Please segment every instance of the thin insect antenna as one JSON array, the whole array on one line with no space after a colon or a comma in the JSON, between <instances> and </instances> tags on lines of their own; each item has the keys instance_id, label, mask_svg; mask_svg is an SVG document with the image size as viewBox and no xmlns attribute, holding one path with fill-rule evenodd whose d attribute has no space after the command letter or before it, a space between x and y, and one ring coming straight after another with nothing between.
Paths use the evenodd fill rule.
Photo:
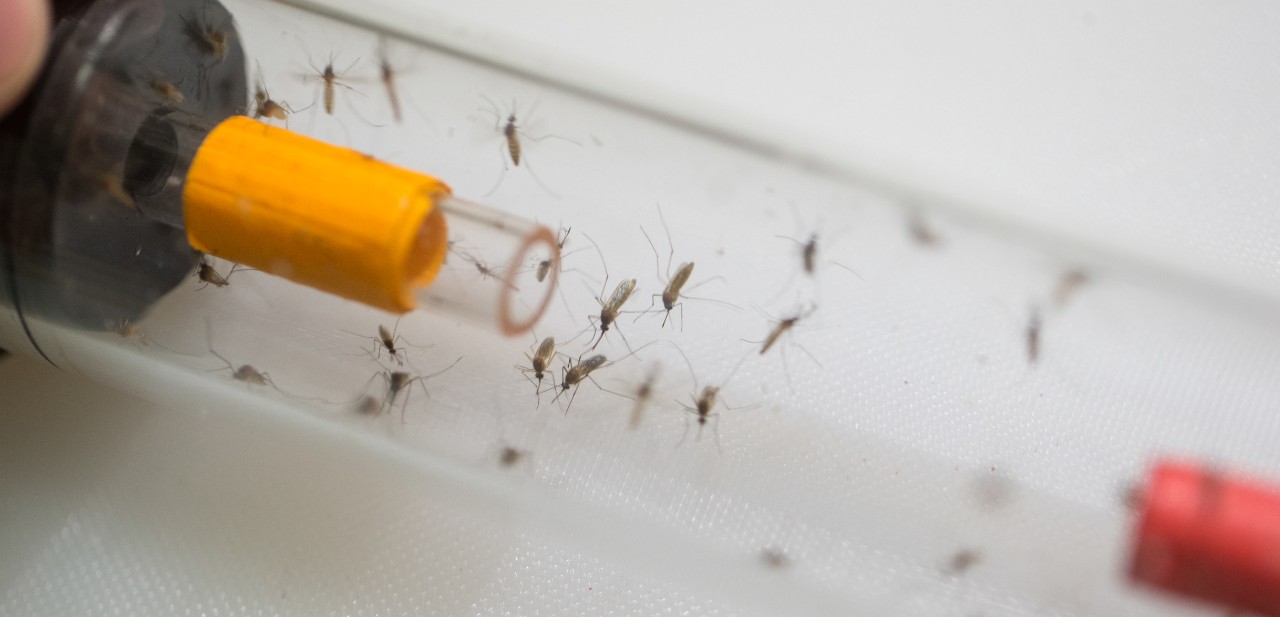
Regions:
<instances>
[{"instance_id":1,"label":"thin insect antenna","mask_svg":"<svg viewBox=\"0 0 1280 617\"><path fill-rule=\"evenodd\" d=\"M641 224L640 229L646 240L650 246L655 258L655 272L659 280L666 282L662 275L660 263L660 258L655 246L647 232Z\"/></svg>"},{"instance_id":2,"label":"thin insect antenna","mask_svg":"<svg viewBox=\"0 0 1280 617\"><path fill-rule=\"evenodd\" d=\"M599 295L597 296L597 300L603 304L603 296L606 290L609 277L609 273L607 267L607 263L597 242L590 236L584 233L584 235L595 248L601 262L605 275Z\"/></svg>"},{"instance_id":3,"label":"thin insect antenna","mask_svg":"<svg viewBox=\"0 0 1280 617\"><path fill-rule=\"evenodd\" d=\"M683 350L673 342L669 341L665 341L681 355L688 369L694 384L694 390L697 391L699 387L699 383L691 362Z\"/></svg>"},{"instance_id":4,"label":"thin insect antenna","mask_svg":"<svg viewBox=\"0 0 1280 617\"><path fill-rule=\"evenodd\" d=\"M661 223L668 239L669 251L666 273L668 280L670 277L670 269L674 255L674 245L670 231L660 204L656 205Z\"/></svg>"},{"instance_id":5,"label":"thin insect antenna","mask_svg":"<svg viewBox=\"0 0 1280 617\"><path fill-rule=\"evenodd\" d=\"M489 97L481 93L481 97L489 107L480 107L479 110L491 113L495 116L495 130L499 129L502 118L501 113L496 103Z\"/></svg>"},{"instance_id":6,"label":"thin insect antenna","mask_svg":"<svg viewBox=\"0 0 1280 617\"><path fill-rule=\"evenodd\" d=\"M260 61L255 60L255 65L257 68L257 82L263 91L265 93L269 94L267 90L263 76L265 72L262 67Z\"/></svg>"},{"instance_id":7,"label":"thin insect antenna","mask_svg":"<svg viewBox=\"0 0 1280 617\"><path fill-rule=\"evenodd\" d=\"M304 39L295 33L291 32L290 34L298 43L307 59L308 65L318 74L324 72L315 66L312 55Z\"/></svg>"}]
</instances>

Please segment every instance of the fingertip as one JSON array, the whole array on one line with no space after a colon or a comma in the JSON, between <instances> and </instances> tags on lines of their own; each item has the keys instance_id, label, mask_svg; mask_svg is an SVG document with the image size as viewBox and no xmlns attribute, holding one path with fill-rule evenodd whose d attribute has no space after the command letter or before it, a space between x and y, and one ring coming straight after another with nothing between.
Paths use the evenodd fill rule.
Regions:
<instances>
[{"instance_id":1,"label":"fingertip","mask_svg":"<svg viewBox=\"0 0 1280 617\"><path fill-rule=\"evenodd\" d=\"M50 27L50 13L48 0L0 0L0 116L8 112L25 93L38 73L46 48Z\"/></svg>"}]
</instances>

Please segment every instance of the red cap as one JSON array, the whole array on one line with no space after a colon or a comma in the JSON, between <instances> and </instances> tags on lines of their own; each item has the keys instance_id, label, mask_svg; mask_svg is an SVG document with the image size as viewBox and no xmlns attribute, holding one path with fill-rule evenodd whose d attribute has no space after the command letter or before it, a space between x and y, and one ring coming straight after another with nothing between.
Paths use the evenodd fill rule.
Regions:
<instances>
[{"instance_id":1,"label":"red cap","mask_svg":"<svg viewBox=\"0 0 1280 617\"><path fill-rule=\"evenodd\" d=\"M1135 530L1130 576L1132 580L1175 593L1273 617L1280 617L1280 486L1266 484L1196 463L1181 461L1161 461L1153 469L1138 502L1139 516Z\"/></svg>"}]
</instances>

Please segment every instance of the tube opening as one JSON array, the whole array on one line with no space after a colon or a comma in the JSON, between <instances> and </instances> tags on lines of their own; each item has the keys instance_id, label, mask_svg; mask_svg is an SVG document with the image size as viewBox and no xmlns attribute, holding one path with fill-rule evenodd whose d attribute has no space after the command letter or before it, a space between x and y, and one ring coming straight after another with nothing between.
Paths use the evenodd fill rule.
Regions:
<instances>
[{"instance_id":1,"label":"tube opening","mask_svg":"<svg viewBox=\"0 0 1280 617\"><path fill-rule=\"evenodd\" d=\"M418 293L418 298L428 310L444 311L495 326L505 336L515 336L530 330L546 312L559 279L560 251L554 234L549 228L488 207L451 196L437 198L436 208L448 221L448 238L442 267L435 281Z\"/></svg>"},{"instance_id":2,"label":"tube opening","mask_svg":"<svg viewBox=\"0 0 1280 617\"><path fill-rule=\"evenodd\" d=\"M177 164L178 138L176 131L164 118L168 111L162 108L148 116L143 122L130 145L125 159L122 186L127 193L134 197L156 195L164 189Z\"/></svg>"}]
</instances>

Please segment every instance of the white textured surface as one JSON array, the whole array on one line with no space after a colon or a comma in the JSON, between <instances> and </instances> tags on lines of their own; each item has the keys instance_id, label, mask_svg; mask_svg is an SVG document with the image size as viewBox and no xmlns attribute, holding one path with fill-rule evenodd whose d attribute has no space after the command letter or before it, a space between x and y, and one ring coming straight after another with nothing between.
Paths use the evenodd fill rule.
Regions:
<instances>
[{"instance_id":1,"label":"white textured surface","mask_svg":"<svg viewBox=\"0 0 1280 617\"><path fill-rule=\"evenodd\" d=\"M619 69L604 86L681 92L694 116L724 100L726 117L759 116L756 138L799 124L834 137L808 154L881 167L869 184L842 184L441 54L393 46L407 108L405 127L369 127L390 120L370 62L376 39L244 2L243 37L268 74L272 96L303 108L317 90L295 78L311 56L362 56L334 119L313 108L292 118L291 127L443 176L459 194L544 220L574 225L573 250L590 234L606 248L611 277L637 276L645 299L660 286L638 224L657 232L656 202L672 224L677 260L696 259L695 279L726 277L697 291L742 310L689 301L681 330L651 317L619 322L632 344L671 340L689 354L701 385L728 378L723 394L733 406L699 436L678 404L695 389L682 359L663 343L598 375L603 387L630 392L654 364L663 370L642 429L626 430L630 403L585 385L568 415L544 395L541 409L515 369L530 341L501 341L438 316L403 320L411 362L425 373L463 355L462 364L415 393L405 417L355 418L349 408L244 392L205 351L206 315L220 353L269 371L281 389L336 401L352 398L377 368L347 331L370 332L387 317L247 272L226 289L180 289L141 324L149 343L44 331L65 353L63 375L17 360L0 365L7 410L0 423L0 614L442 614L636 614L1163 615L1195 613L1127 589L1120 578L1126 521L1117 494L1155 452L1183 452L1279 475L1280 330L1264 297L1280 289L1263 276L1275 219L1258 200L1271 176L1233 183L1231 174L1275 156L1269 107L1257 101L1241 114L1228 110L1225 83L1274 88L1248 29L1264 30L1265 19L1243 19L1234 38L1215 30L1211 7L1129 4L1048 13L990 5L1000 24L977 18L979 10L905 5L771 8L653 5L615 22L608 5L501 6L480 1L404 27L446 31L484 16L458 39L480 43L509 29L564 62L543 64L550 71L585 61ZM481 97L541 104L529 132L571 137L528 145L526 166L503 174ZM582 329L602 272L590 249L566 260L565 301L538 331L565 340ZM754 354L769 324L754 308L783 316L807 299L821 306L776 352ZM816 284L803 282L793 245L774 234L798 236L822 231L824 256L859 272L822 265ZM1045 308L1042 361L1028 368L1022 332L1030 303ZM1084 262L1093 279L1061 310L1048 302L1058 276ZM908 239L905 207L921 206L941 245L925 248ZM962 577L942 572L960 548L981 550L982 560ZM141 394L170 410L94 390L74 373ZM1252 122L1256 131L1225 130L1201 152L1168 146ZM792 565L772 571L758 557L767 547L785 551ZM530 451L512 470L496 462L504 444ZM1195 154L1222 166L1201 176L1184 173ZM1235 56L1206 53L1194 40L1232 44ZM626 349L613 333L600 348L616 360ZM1192 198L1195 186L1222 199L1214 209ZM1202 96L1195 103L1169 95L1175 86ZM954 198L904 202L905 193ZM1151 261L1173 276L1149 277ZM1241 75L1204 68L1213 60ZM1262 294L1222 294L1242 286Z\"/></svg>"}]
</instances>

